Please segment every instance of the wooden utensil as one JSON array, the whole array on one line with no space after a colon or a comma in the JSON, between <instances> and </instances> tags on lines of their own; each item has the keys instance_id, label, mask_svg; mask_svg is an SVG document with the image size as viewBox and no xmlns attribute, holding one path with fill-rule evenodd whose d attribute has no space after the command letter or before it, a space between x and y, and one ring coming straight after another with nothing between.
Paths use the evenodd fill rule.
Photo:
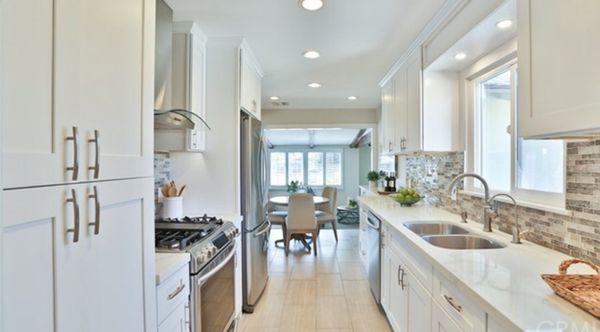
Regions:
<instances>
[{"instance_id":1,"label":"wooden utensil","mask_svg":"<svg viewBox=\"0 0 600 332\"><path fill-rule=\"evenodd\" d=\"M176 197L177 195L177 189L175 185L171 185L169 188L168 193L168 197Z\"/></svg>"},{"instance_id":2,"label":"wooden utensil","mask_svg":"<svg viewBox=\"0 0 600 332\"><path fill-rule=\"evenodd\" d=\"M182 195L185 191L187 187L187 185L183 185L179 191L179 192L177 196L181 197Z\"/></svg>"}]
</instances>

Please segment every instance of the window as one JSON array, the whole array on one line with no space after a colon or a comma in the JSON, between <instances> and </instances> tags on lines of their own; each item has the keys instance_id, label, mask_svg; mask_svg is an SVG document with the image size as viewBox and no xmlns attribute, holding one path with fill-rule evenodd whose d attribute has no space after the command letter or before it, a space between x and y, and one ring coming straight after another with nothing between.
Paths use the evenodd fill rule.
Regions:
<instances>
[{"instance_id":1,"label":"window","mask_svg":"<svg viewBox=\"0 0 600 332\"><path fill-rule=\"evenodd\" d=\"M341 153L337 152L326 152L326 184L333 186L339 186L343 183L341 181L342 173L342 166Z\"/></svg>"},{"instance_id":2,"label":"window","mask_svg":"<svg viewBox=\"0 0 600 332\"><path fill-rule=\"evenodd\" d=\"M325 185L332 186L342 186L343 182L343 155L341 151L312 151L273 151L269 154L271 163L270 168L270 186L284 186L288 184L292 181L298 181L303 184L314 187L320 187Z\"/></svg>"},{"instance_id":3,"label":"window","mask_svg":"<svg viewBox=\"0 0 600 332\"><path fill-rule=\"evenodd\" d=\"M525 140L517 137L516 82L517 82L516 65L512 63L491 71L472 81L473 101L471 118L473 138L469 148L469 170L482 175L487 180L491 190L511 193L518 199L541 204L564 206L564 198L565 146L563 140ZM481 183L471 180L466 186L476 190L481 190Z\"/></svg>"},{"instance_id":4,"label":"window","mask_svg":"<svg viewBox=\"0 0 600 332\"><path fill-rule=\"evenodd\" d=\"M288 183L292 181L297 181L303 184L304 180L304 156L302 152L296 152L294 153L288 153Z\"/></svg>"},{"instance_id":5,"label":"window","mask_svg":"<svg viewBox=\"0 0 600 332\"><path fill-rule=\"evenodd\" d=\"M324 172L323 167L324 163L323 158L323 152L309 152L308 155L308 182L307 182L309 186L322 186L323 184Z\"/></svg>"},{"instance_id":6,"label":"window","mask_svg":"<svg viewBox=\"0 0 600 332\"><path fill-rule=\"evenodd\" d=\"M278 186L282 186L286 185L286 153L274 152L270 154L270 179L271 185Z\"/></svg>"}]
</instances>

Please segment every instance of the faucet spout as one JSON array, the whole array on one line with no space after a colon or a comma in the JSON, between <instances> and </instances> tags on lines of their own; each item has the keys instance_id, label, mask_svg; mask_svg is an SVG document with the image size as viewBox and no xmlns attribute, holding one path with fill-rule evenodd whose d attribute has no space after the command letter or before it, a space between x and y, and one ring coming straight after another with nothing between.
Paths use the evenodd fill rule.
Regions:
<instances>
[{"instance_id":1,"label":"faucet spout","mask_svg":"<svg viewBox=\"0 0 600 332\"><path fill-rule=\"evenodd\" d=\"M480 181L484 188L484 205L482 213L482 217L483 229L486 232L492 232L491 224L493 216L494 211L490 204L490 193L489 186L486 180L481 176L477 174L471 173L464 173L458 175L452 179L451 183L448 190L453 198L455 197L457 184L466 177L472 177Z\"/></svg>"},{"instance_id":2,"label":"faucet spout","mask_svg":"<svg viewBox=\"0 0 600 332\"><path fill-rule=\"evenodd\" d=\"M499 196L505 197L511 200L514 207L514 225L512 233L513 237L511 242L517 244L518 244L522 243L520 237L522 233L520 232L518 220L518 208L516 200L510 195L508 194L503 193L499 193L494 195L490 198L490 202L494 201L497 197L501 197Z\"/></svg>"}]
</instances>

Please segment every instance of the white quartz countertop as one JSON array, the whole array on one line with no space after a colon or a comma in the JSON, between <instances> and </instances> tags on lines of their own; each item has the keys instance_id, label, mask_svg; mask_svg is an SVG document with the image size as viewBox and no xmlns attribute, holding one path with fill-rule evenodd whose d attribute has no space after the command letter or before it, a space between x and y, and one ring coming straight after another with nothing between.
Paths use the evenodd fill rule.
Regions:
<instances>
[{"instance_id":1,"label":"white quartz countertop","mask_svg":"<svg viewBox=\"0 0 600 332\"><path fill-rule=\"evenodd\" d=\"M560 263L570 257L559 252L525 241L521 244L512 244L510 235L497 231L490 233L482 232L482 225L471 221L466 224L460 222L460 217L442 209L428 206L402 207L390 198L383 196L366 196L359 198L359 202L414 244L430 261L434 268L461 287L491 315L502 323L517 330L530 331L600 331L600 320L559 297L551 289L541 278L540 274L556 274ZM404 226L403 222L416 221L430 221L441 220L455 223L471 232L503 243L507 247L499 249L469 250L456 250L440 248L430 244ZM571 267L570 272L586 274L594 272L586 266L579 265Z\"/></svg>"},{"instance_id":2,"label":"white quartz countertop","mask_svg":"<svg viewBox=\"0 0 600 332\"><path fill-rule=\"evenodd\" d=\"M190 257L189 253L155 253L156 277L156 283L157 285L167 279L177 271L181 268L186 265L190 262Z\"/></svg>"}]
</instances>

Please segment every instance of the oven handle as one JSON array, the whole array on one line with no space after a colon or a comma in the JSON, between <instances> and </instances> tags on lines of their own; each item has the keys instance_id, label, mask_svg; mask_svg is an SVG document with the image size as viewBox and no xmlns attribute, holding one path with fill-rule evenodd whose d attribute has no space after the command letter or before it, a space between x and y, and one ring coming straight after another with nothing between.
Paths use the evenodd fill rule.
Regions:
<instances>
[{"instance_id":1,"label":"oven handle","mask_svg":"<svg viewBox=\"0 0 600 332\"><path fill-rule=\"evenodd\" d=\"M235 255L236 251L236 246L234 245L232 250L225 259L214 268L208 273L205 275L196 280L197 285L199 285L203 283L214 275L218 272L227 264L228 264L232 257Z\"/></svg>"}]
</instances>

